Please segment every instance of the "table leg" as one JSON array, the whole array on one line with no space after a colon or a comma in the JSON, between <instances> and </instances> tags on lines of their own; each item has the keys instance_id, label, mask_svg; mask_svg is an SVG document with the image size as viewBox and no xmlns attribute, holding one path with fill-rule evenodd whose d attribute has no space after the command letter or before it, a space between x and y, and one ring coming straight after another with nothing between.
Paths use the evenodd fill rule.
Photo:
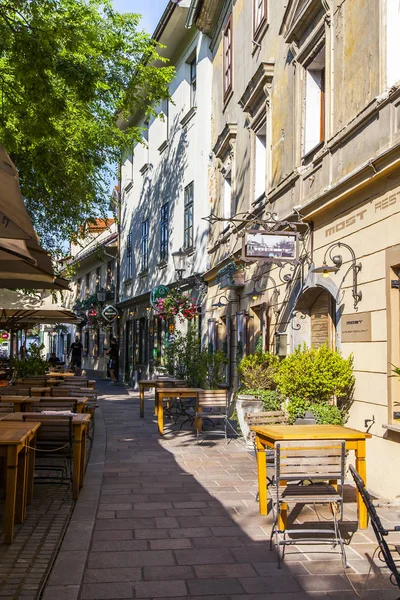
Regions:
<instances>
[{"instance_id":1,"label":"table leg","mask_svg":"<svg viewBox=\"0 0 400 600\"><path fill-rule=\"evenodd\" d=\"M73 499L78 499L79 491L81 464L82 459L81 455L82 447L82 429L81 424L73 426L74 435L73 452L73 478L72 485Z\"/></svg>"},{"instance_id":2,"label":"table leg","mask_svg":"<svg viewBox=\"0 0 400 600\"><path fill-rule=\"evenodd\" d=\"M154 390L154 416L157 416L158 412L158 395L157 386Z\"/></svg>"},{"instance_id":3,"label":"table leg","mask_svg":"<svg viewBox=\"0 0 400 600\"><path fill-rule=\"evenodd\" d=\"M18 458L17 481L16 501L15 516L15 523L23 523L25 519L26 515L27 486L27 474L28 456L28 452L26 448L25 448L20 451Z\"/></svg>"},{"instance_id":4,"label":"table leg","mask_svg":"<svg viewBox=\"0 0 400 600\"><path fill-rule=\"evenodd\" d=\"M15 506L16 504L17 476L18 455L17 449L14 445L7 448L7 463L6 486L6 493L4 517L4 542L7 544L11 544L13 539L14 531Z\"/></svg>"},{"instance_id":5,"label":"table leg","mask_svg":"<svg viewBox=\"0 0 400 600\"><path fill-rule=\"evenodd\" d=\"M158 430L160 435L163 435L164 420L163 403L163 393L160 391L158 394L156 390L156 392L157 412Z\"/></svg>"},{"instance_id":6,"label":"table leg","mask_svg":"<svg viewBox=\"0 0 400 600\"><path fill-rule=\"evenodd\" d=\"M35 452L36 444L36 434L34 434L29 442L30 447L28 453L28 469L27 492L27 504L31 504L33 499L34 474L35 462L36 450Z\"/></svg>"},{"instance_id":7,"label":"table leg","mask_svg":"<svg viewBox=\"0 0 400 600\"><path fill-rule=\"evenodd\" d=\"M139 382L139 388L140 406L140 418L144 418L144 387Z\"/></svg>"},{"instance_id":8,"label":"table leg","mask_svg":"<svg viewBox=\"0 0 400 600\"><path fill-rule=\"evenodd\" d=\"M359 440L357 443L357 447L355 452L356 460L355 465L356 469L366 485L366 440ZM361 496L357 489L356 495L357 499L358 511L358 523L360 529L367 529L368 525L368 515L367 510Z\"/></svg>"},{"instance_id":9,"label":"table leg","mask_svg":"<svg viewBox=\"0 0 400 600\"><path fill-rule=\"evenodd\" d=\"M266 455L265 448L257 434L256 439L257 458L258 478L259 506L259 511L261 515L267 515L268 494L267 489L267 478Z\"/></svg>"},{"instance_id":10,"label":"table leg","mask_svg":"<svg viewBox=\"0 0 400 600\"><path fill-rule=\"evenodd\" d=\"M81 454L80 475L79 488L83 488L83 483L85 470L86 454L86 450L87 430L87 426L83 427L83 432L81 446Z\"/></svg>"}]
</instances>

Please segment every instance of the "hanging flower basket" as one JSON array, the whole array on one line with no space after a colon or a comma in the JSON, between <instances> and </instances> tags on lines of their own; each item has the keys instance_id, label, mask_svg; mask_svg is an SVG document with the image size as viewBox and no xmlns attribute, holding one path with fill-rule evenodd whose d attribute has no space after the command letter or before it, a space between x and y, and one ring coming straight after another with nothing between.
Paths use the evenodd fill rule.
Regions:
<instances>
[{"instance_id":1,"label":"hanging flower basket","mask_svg":"<svg viewBox=\"0 0 400 600\"><path fill-rule=\"evenodd\" d=\"M178 290L171 290L169 295L163 298L156 299L154 303L157 314L164 320L174 319L176 317L182 322L185 320L191 320L197 315L197 308L195 300L187 293L183 293Z\"/></svg>"},{"instance_id":2,"label":"hanging flower basket","mask_svg":"<svg viewBox=\"0 0 400 600\"><path fill-rule=\"evenodd\" d=\"M219 270L217 274L216 281L221 289L228 288L243 287L245 283L244 265L233 262L229 262L226 266Z\"/></svg>"}]
</instances>

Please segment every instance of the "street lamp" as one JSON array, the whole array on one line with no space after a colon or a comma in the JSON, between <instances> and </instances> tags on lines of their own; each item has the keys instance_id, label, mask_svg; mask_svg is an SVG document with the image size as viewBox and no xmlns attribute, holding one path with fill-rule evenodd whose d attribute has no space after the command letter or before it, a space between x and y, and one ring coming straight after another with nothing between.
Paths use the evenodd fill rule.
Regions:
<instances>
[{"instance_id":1,"label":"street lamp","mask_svg":"<svg viewBox=\"0 0 400 600\"><path fill-rule=\"evenodd\" d=\"M173 261L174 265L174 268L178 275L178 279L180 280L183 278L183 274L187 267L187 254L184 250L180 249L180 250L173 253L172 254Z\"/></svg>"},{"instance_id":2,"label":"street lamp","mask_svg":"<svg viewBox=\"0 0 400 600\"><path fill-rule=\"evenodd\" d=\"M104 303L106 299L106 294L107 294L106 290L103 289L105 288L102 288L96 292L97 299L99 303Z\"/></svg>"}]
</instances>

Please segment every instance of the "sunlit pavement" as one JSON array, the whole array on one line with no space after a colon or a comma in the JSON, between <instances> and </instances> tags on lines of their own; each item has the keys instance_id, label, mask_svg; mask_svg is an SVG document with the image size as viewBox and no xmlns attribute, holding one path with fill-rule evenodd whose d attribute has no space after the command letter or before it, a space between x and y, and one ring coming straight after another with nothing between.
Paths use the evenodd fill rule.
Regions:
<instances>
[{"instance_id":1,"label":"sunlit pavement","mask_svg":"<svg viewBox=\"0 0 400 600\"><path fill-rule=\"evenodd\" d=\"M270 597L275 600L344 599L357 598L350 584L360 592L370 571L362 598L392 600L400 594L389 582L389 576L376 558L372 560L376 545L371 531L355 532L356 509L353 488L348 487L343 533L348 543L347 555L350 565L345 574L337 551L328 546L302 546L288 548L283 569L278 570L276 554L268 548L271 517L261 517L258 512L255 457L240 441L233 440L226 444L223 438L209 438L198 444L193 433L167 423L164 438L159 438L153 413L154 398L147 394L145 418L140 420L138 395L126 391L123 387L100 384L99 408L96 415L95 441L82 492L77 504L64 542L44 594L44 600L149 599L184 598L210 600L260 600ZM295 515L299 520L326 520L330 514L322 508L316 513L309 509ZM385 520L400 522L399 510L383 509L379 512Z\"/></svg>"}]
</instances>

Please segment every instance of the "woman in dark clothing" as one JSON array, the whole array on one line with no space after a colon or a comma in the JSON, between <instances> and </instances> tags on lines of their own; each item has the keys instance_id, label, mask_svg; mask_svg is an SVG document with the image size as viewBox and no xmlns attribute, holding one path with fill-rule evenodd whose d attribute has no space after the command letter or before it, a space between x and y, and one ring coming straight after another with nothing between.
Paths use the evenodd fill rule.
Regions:
<instances>
[{"instance_id":1,"label":"woman in dark clothing","mask_svg":"<svg viewBox=\"0 0 400 600\"><path fill-rule=\"evenodd\" d=\"M119 351L117 341L114 336L111 340L110 347L106 353L109 357L109 361L108 368L110 373L111 379L111 384L117 384L118 364L118 357Z\"/></svg>"}]
</instances>

